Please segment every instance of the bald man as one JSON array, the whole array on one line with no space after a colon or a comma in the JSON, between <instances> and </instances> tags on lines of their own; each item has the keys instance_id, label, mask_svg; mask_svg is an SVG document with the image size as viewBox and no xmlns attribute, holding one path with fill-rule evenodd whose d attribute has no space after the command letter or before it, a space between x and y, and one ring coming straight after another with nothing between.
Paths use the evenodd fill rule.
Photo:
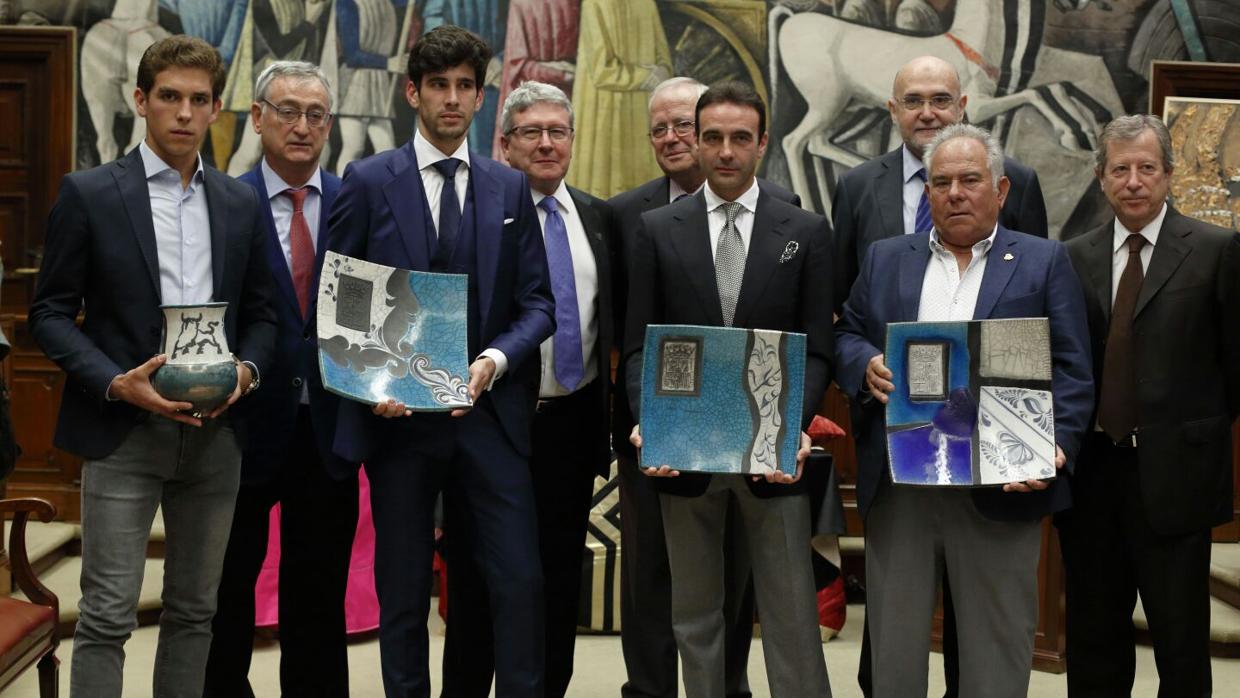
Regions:
<instances>
[{"instance_id":1,"label":"bald man","mask_svg":"<svg viewBox=\"0 0 1240 698\"><path fill-rule=\"evenodd\" d=\"M833 199L833 215L836 273L834 294L837 315L841 312L871 244L886 238L928 231L931 225L925 191L923 156L926 145L944 128L964 120L968 95L962 95L959 76L952 64L930 55L909 60L896 74L887 108L903 140L902 145L849 171L839 178ZM1005 156L1004 171L1011 184L998 220L1005 228L1047 238L1047 217L1044 201L1035 171ZM956 696L958 669L953 608L946 575L943 580L943 648L947 698ZM857 679L864 693L870 696L869 634L867 625Z\"/></svg>"}]
</instances>

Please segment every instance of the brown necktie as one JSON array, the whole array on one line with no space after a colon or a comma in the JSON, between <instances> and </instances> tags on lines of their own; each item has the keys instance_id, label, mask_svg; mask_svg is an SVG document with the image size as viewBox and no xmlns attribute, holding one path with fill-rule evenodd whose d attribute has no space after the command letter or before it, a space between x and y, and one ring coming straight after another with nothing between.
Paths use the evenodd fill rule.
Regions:
<instances>
[{"instance_id":1,"label":"brown necktie","mask_svg":"<svg viewBox=\"0 0 1240 698\"><path fill-rule=\"evenodd\" d=\"M1135 367L1133 333L1133 317L1144 274L1139 253L1147 240L1139 234L1130 234L1125 242L1128 247L1128 260L1120 278L1113 306L1105 350L1098 421L1100 425L1113 441L1119 442L1133 432L1137 426L1137 406L1135 386Z\"/></svg>"},{"instance_id":2,"label":"brown necktie","mask_svg":"<svg viewBox=\"0 0 1240 698\"><path fill-rule=\"evenodd\" d=\"M303 319L305 319L310 300L310 291L315 261L315 250L303 209L304 202L309 191L306 187L296 189L287 189L283 193L290 198L293 204L293 213L290 224L291 269L294 288Z\"/></svg>"}]
</instances>

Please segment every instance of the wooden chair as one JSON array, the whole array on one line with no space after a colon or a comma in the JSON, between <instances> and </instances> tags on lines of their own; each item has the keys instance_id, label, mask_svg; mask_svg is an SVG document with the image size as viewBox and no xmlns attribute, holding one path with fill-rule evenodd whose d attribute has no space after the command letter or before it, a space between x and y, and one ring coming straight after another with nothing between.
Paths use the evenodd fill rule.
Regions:
<instances>
[{"instance_id":1,"label":"wooden chair","mask_svg":"<svg viewBox=\"0 0 1240 698\"><path fill-rule=\"evenodd\" d=\"M54 654L58 644L56 633L59 607L57 596L41 584L35 576L27 554L25 531L27 521L32 514L45 523L52 521L56 513L55 507L45 500L33 498L0 500L0 516L7 512L14 513L9 543L9 557L16 586L30 601L24 601L0 595L0 693L32 665L38 665L41 698L57 698L59 661ZM0 559L5 555L0 547Z\"/></svg>"}]
</instances>

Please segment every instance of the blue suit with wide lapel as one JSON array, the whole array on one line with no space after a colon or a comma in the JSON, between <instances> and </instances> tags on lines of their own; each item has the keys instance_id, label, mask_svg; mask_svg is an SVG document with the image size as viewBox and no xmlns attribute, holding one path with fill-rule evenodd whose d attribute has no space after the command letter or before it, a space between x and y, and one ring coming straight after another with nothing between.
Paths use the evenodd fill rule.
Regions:
<instances>
[{"instance_id":1,"label":"blue suit with wide lapel","mask_svg":"<svg viewBox=\"0 0 1240 698\"><path fill-rule=\"evenodd\" d=\"M1088 340L1083 293L1062 244L999 227L988 257L975 308L973 319L1046 317L1050 319L1056 440L1072 463L1088 425L1093 403L1093 382L1088 360ZM837 382L847 396L861 395L866 366L872 357L884 352L887 323L917 321L926 268L931 256L928 233L883 239L872 246L836 327ZM858 503L864 517L883 483L890 487L886 447L885 412L881 404L865 399L853 399L853 423L858 455ZM996 520L1033 519L1066 508L1070 501L1065 483L1059 478L1045 491L1030 494L1012 493L980 488L973 491L973 500L981 513Z\"/></svg>"},{"instance_id":2,"label":"blue suit with wide lapel","mask_svg":"<svg viewBox=\"0 0 1240 698\"><path fill-rule=\"evenodd\" d=\"M271 196L280 194L268 191L260 165L237 179L254 188L259 197L266 241L264 258L276 288L274 303L278 324L275 352L282 360L271 367L258 390L240 407L258 438L248 440L243 451L243 483L266 482L277 475L276 469L285 459L304 385L309 387L311 411L321 458L335 478L346 478L356 473L356 468L333 454L332 449L339 399L323 389L317 356L316 304L319 276L326 250L329 215L340 187L340 178L321 170L320 214L316 242L316 257L310 292L310 303L306 316L302 317L293 282L271 211Z\"/></svg>"}]
</instances>

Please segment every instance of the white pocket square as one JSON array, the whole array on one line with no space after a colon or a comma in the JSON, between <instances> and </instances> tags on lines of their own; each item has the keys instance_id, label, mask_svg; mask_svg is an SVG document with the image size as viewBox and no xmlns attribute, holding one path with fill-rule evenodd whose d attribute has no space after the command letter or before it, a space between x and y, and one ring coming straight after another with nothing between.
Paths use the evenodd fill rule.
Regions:
<instances>
[{"instance_id":1,"label":"white pocket square","mask_svg":"<svg viewBox=\"0 0 1240 698\"><path fill-rule=\"evenodd\" d=\"M503 225L507 225L515 221L515 218L505 218L503 224Z\"/></svg>"}]
</instances>

